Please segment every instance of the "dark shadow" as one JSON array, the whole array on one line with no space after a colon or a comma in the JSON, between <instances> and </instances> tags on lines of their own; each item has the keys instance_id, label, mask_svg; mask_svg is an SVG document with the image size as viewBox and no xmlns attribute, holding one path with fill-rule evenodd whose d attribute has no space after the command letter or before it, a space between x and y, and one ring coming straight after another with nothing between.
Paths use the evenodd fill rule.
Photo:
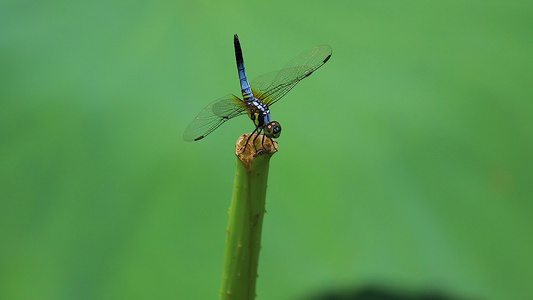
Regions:
<instances>
[{"instance_id":1,"label":"dark shadow","mask_svg":"<svg viewBox=\"0 0 533 300\"><path fill-rule=\"evenodd\" d=\"M329 291L313 296L301 299L306 300L475 300L480 300L476 298L470 298L446 295L445 293L437 291L429 291L411 292L396 290L392 288L388 288L375 286L367 286L356 290L348 291L350 290Z\"/></svg>"}]
</instances>

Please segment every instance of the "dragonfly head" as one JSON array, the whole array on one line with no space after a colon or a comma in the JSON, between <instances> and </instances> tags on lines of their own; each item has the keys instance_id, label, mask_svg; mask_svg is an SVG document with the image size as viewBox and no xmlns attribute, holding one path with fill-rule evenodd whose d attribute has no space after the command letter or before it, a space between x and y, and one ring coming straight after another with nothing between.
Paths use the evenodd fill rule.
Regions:
<instances>
[{"instance_id":1,"label":"dragonfly head","mask_svg":"<svg viewBox=\"0 0 533 300\"><path fill-rule=\"evenodd\" d=\"M267 137L272 138L277 138L280 136L281 132L281 125L276 121L271 121L264 126L264 132Z\"/></svg>"}]
</instances>

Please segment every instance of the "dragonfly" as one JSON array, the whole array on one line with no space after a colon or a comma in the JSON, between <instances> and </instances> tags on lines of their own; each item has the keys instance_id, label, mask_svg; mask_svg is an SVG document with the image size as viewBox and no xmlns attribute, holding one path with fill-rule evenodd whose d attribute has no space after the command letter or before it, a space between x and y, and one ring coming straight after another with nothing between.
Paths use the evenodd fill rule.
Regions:
<instances>
[{"instance_id":1,"label":"dragonfly","mask_svg":"<svg viewBox=\"0 0 533 300\"><path fill-rule=\"evenodd\" d=\"M260 76L249 82L245 69L241 46L237 34L234 34L234 40L235 56L242 94L242 99L232 94L227 95L211 103L201 111L185 130L183 137L185 141L197 141L203 139L220 126L227 121L241 115L247 114L256 126L246 142L245 148L252 136L257 133L254 140L264 131L262 143L265 136L271 140L280 136L281 132L281 125L276 121L271 120L270 106L278 101L298 83L303 79L309 76L328 61L333 53L329 45L321 45L315 46L291 60L280 71L268 73Z\"/></svg>"}]
</instances>

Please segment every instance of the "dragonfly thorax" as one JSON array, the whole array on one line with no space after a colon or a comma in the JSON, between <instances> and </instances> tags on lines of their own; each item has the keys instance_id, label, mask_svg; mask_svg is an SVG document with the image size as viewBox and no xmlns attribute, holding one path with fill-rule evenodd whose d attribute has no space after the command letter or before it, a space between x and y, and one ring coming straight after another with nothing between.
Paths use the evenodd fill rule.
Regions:
<instances>
[{"instance_id":1,"label":"dragonfly thorax","mask_svg":"<svg viewBox=\"0 0 533 300\"><path fill-rule=\"evenodd\" d=\"M255 99L254 100L247 102L248 108L248 114L250 118L254 123L256 126L262 128L266 124L270 122L271 122L271 118L270 111L267 105Z\"/></svg>"},{"instance_id":2,"label":"dragonfly thorax","mask_svg":"<svg viewBox=\"0 0 533 300\"><path fill-rule=\"evenodd\" d=\"M276 121L272 121L270 111L268 106L262 102L255 99L248 102L248 113L250 118L259 129L264 130L265 135L270 138L275 138L279 137L281 132L281 128L280 124Z\"/></svg>"}]
</instances>

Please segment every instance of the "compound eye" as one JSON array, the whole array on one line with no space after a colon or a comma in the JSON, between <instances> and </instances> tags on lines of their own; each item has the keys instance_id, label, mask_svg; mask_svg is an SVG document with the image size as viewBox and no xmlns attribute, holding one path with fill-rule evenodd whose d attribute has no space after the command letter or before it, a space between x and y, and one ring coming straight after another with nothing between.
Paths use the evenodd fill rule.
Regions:
<instances>
[{"instance_id":1,"label":"compound eye","mask_svg":"<svg viewBox=\"0 0 533 300\"><path fill-rule=\"evenodd\" d=\"M270 138L277 138L280 136L281 132L281 125L276 121L271 121L264 127L265 133L266 136Z\"/></svg>"}]
</instances>

